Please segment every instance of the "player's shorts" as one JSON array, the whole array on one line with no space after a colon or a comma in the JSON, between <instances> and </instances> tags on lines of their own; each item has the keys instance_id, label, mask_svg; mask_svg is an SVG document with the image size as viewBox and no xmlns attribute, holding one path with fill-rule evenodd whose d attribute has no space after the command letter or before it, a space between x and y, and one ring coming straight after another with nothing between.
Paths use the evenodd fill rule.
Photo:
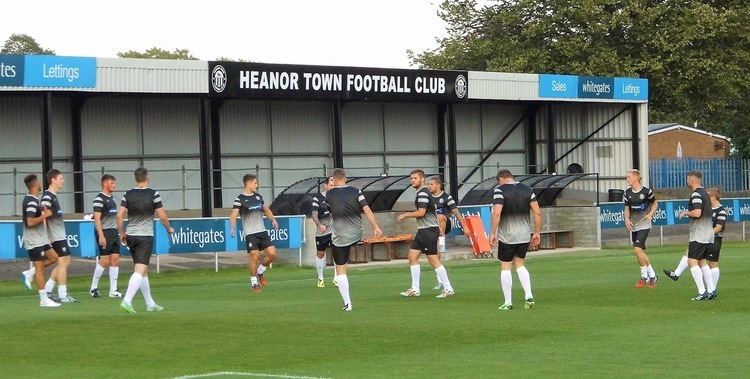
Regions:
<instances>
[{"instance_id":1,"label":"player's shorts","mask_svg":"<svg viewBox=\"0 0 750 379\"><path fill-rule=\"evenodd\" d=\"M70 248L68 244L67 239L66 240L56 241L52 242L51 245L52 247L58 255L58 257L61 257L70 256Z\"/></svg>"},{"instance_id":2,"label":"player's shorts","mask_svg":"<svg viewBox=\"0 0 750 379\"><path fill-rule=\"evenodd\" d=\"M333 259L336 265L343 265L348 264L351 247L357 244L357 243L341 247L332 244Z\"/></svg>"},{"instance_id":3,"label":"player's shorts","mask_svg":"<svg viewBox=\"0 0 750 379\"><path fill-rule=\"evenodd\" d=\"M517 257L525 260L529 245L528 241L525 243L513 244L507 244L500 242L498 248L498 259L502 262L511 262Z\"/></svg>"},{"instance_id":4,"label":"player's shorts","mask_svg":"<svg viewBox=\"0 0 750 379\"><path fill-rule=\"evenodd\" d=\"M438 253L438 247L439 227L431 227L427 228L418 229L410 248L412 250L417 250L426 255L434 255Z\"/></svg>"},{"instance_id":5,"label":"player's shorts","mask_svg":"<svg viewBox=\"0 0 750 379\"><path fill-rule=\"evenodd\" d=\"M640 230L631 232L631 241L634 247L641 248L642 250L646 250L646 241L649 235L650 229Z\"/></svg>"},{"instance_id":6,"label":"player's shorts","mask_svg":"<svg viewBox=\"0 0 750 379\"><path fill-rule=\"evenodd\" d=\"M249 253L252 251L260 251L264 250L269 247L273 246L270 236L267 231L265 231L256 233L252 234L245 235L245 240L247 248L247 252Z\"/></svg>"},{"instance_id":7,"label":"player's shorts","mask_svg":"<svg viewBox=\"0 0 750 379\"><path fill-rule=\"evenodd\" d=\"M444 232L446 235L450 233L452 229L452 222L450 217L446 216L446 223L445 227Z\"/></svg>"},{"instance_id":8,"label":"player's shorts","mask_svg":"<svg viewBox=\"0 0 750 379\"><path fill-rule=\"evenodd\" d=\"M701 260L705 259L711 244L702 243L693 241L690 241L688 248L688 258L692 259Z\"/></svg>"},{"instance_id":9,"label":"player's shorts","mask_svg":"<svg viewBox=\"0 0 750 379\"><path fill-rule=\"evenodd\" d=\"M706 260L713 262L719 262L721 246L722 244L722 237L714 237L714 242L709 246L706 257Z\"/></svg>"},{"instance_id":10,"label":"player's shorts","mask_svg":"<svg viewBox=\"0 0 750 379\"><path fill-rule=\"evenodd\" d=\"M331 234L327 234L327 235L320 236L316 236L315 238L316 244L316 248L318 252L322 252L327 250L331 245L331 240L332 236Z\"/></svg>"},{"instance_id":11,"label":"player's shorts","mask_svg":"<svg viewBox=\"0 0 750 379\"><path fill-rule=\"evenodd\" d=\"M99 256L106 256L112 254L120 254L120 239L118 231L115 229L104 229L103 233L106 240L106 245L103 249L99 244L99 237L98 233L95 233L96 241L99 251Z\"/></svg>"},{"instance_id":12,"label":"player's shorts","mask_svg":"<svg viewBox=\"0 0 750 379\"><path fill-rule=\"evenodd\" d=\"M143 264L147 265L150 263L150 259L153 252L154 238L153 236L127 236L127 244L134 263L137 264Z\"/></svg>"},{"instance_id":13,"label":"player's shorts","mask_svg":"<svg viewBox=\"0 0 750 379\"><path fill-rule=\"evenodd\" d=\"M33 262L38 261L44 261L46 257L45 256L45 252L53 248L49 245L44 245L42 246L37 247L27 250L27 251L29 258L29 260Z\"/></svg>"}]
</instances>

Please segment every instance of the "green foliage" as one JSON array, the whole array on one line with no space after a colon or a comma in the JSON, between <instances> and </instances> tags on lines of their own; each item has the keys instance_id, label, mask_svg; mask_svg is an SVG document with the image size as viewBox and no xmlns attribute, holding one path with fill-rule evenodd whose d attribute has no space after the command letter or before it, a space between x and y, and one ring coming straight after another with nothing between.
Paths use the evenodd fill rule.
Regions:
<instances>
[{"instance_id":1,"label":"green foliage","mask_svg":"<svg viewBox=\"0 0 750 379\"><path fill-rule=\"evenodd\" d=\"M162 59L185 60L199 60L191 54L188 49L175 49L174 51L170 51L157 47L153 47L142 52L131 50L124 52L118 52L117 56L121 58L130 58L153 59Z\"/></svg>"},{"instance_id":2,"label":"green foliage","mask_svg":"<svg viewBox=\"0 0 750 379\"><path fill-rule=\"evenodd\" d=\"M750 157L750 119L745 114L750 107L750 99L747 94L750 87L750 2L730 0L501 0L480 7L475 0L446 0L441 5L438 14L448 25L448 36L440 40L438 49L418 53L408 52L413 64L424 68L614 76L638 76L650 79L650 122L679 122L691 126L695 121L710 130L727 134L733 138L737 154Z\"/></svg>"},{"instance_id":3,"label":"green foliage","mask_svg":"<svg viewBox=\"0 0 750 379\"><path fill-rule=\"evenodd\" d=\"M34 38L26 34L12 34L5 42L0 50L0 54L34 55L55 55L54 50L42 48Z\"/></svg>"},{"instance_id":4,"label":"green foliage","mask_svg":"<svg viewBox=\"0 0 750 379\"><path fill-rule=\"evenodd\" d=\"M28 291L16 280L0 283L0 346L3 378L163 378L219 372L244 372L296 376L336 378L516 378L683 377L736 378L750 372L747 288L750 283L746 244L724 243L718 300L702 303L690 301L696 289L688 271L677 283L663 277L656 288L633 289L640 272L630 248L529 257L527 267L531 273L536 307L529 311L523 309L523 293L514 274L514 310L503 312L496 310L502 301L497 260L446 261L446 265L457 295L443 300L434 299L435 276L425 261L422 266L422 297L404 299L397 294L411 284L407 261L390 266L349 267L354 311L343 313L338 289L330 285L331 268L326 269L326 288L316 288L314 269L276 265L265 274L270 283L259 296L250 293L246 269L188 270L149 275L154 299L166 309L158 313L147 313L140 293L133 301L138 314L128 315L118 309L119 299L88 297L89 276L69 280L68 288L81 302L56 309L39 309L36 291ZM648 248L653 268L674 267L683 253L684 246ZM119 283L126 285L130 270L123 267ZM106 274L99 287L109 286Z\"/></svg>"},{"instance_id":5,"label":"green foliage","mask_svg":"<svg viewBox=\"0 0 750 379\"><path fill-rule=\"evenodd\" d=\"M251 61L246 59L240 58L232 58L224 56L220 56L215 59L215 61L237 62L251 62Z\"/></svg>"}]
</instances>

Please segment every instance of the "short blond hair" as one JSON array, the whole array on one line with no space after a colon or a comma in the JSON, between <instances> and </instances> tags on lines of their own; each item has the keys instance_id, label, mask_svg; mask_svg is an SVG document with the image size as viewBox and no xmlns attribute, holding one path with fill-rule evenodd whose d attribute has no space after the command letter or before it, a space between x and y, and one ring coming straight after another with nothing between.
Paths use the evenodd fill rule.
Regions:
<instances>
[{"instance_id":1,"label":"short blond hair","mask_svg":"<svg viewBox=\"0 0 750 379\"><path fill-rule=\"evenodd\" d=\"M632 168L634 169L628 169L627 172L629 174L631 174L638 178L639 182L642 179L640 171L638 169Z\"/></svg>"}]
</instances>

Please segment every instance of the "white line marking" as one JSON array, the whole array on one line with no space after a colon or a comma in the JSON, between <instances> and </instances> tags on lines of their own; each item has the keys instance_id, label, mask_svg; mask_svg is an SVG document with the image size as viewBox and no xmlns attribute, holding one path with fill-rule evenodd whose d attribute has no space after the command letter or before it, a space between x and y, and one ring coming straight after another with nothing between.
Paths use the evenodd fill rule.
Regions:
<instances>
[{"instance_id":1,"label":"white line marking","mask_svg":"<svg viewBox=\"0 0 750 379\"><path fill-rule=\"evenodd\" d=\"M181 376L172 379L184 379L205 378L221 376L233 376L256 377L276 378L289 379L325 379L327 378L304 376L278 374L251 373L243 372L232 372L227 371L223 372L218 372L202 374Z\"/></svg>"}]
</instances>

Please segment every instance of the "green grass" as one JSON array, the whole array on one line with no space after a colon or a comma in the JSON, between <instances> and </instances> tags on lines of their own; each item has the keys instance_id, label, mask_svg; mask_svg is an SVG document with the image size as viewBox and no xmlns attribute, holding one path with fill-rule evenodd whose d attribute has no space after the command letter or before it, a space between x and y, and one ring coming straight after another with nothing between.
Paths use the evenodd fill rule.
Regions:
<instances>
[{"instance_id":1,"label":"green grass","mask_svg":"<svg viewBox=\"0 0 750 379\"><path fill-rule=\"evenodd\" d=\"M657 289L632 289L639 272L634 259L627 248L532 258L528 261L537 305L532 311L523 310L522 292L514 273L514 311L500 312L499 272L495 260L449 262L447 266L458 295L445 301L433 298L434 273L423 265L422 298L402 298L397 294L410 285L408 265L351 269L350 278L355 309L350 313L341 312L339 292L333 287L316 289L313 270L278 266L266 274L271 283L260 296L249 293L243 269L227 269L217 274L207 270L172 272L151 277L154 298L167 309L159 314L146 313L140 295L134 303L139 313L131 316L120 312L117 299L87 297L88 278L76 278L69 285L81 302L56 309L39 309L34 293L24 290L19 282L0 282L0 376L44 378L128 377L161 378L226 371L338 378L385 377L689 377L738 377L750 373L750 305L747 294L750 278L746 257L749 245L725 243L722 255L722 273L718 301L699 303L688 300L697 292L689 274L676 283L663 276ZM684 247L651 248L650 254L655 270L675 266ZM120 276L124 287L130 274Z\"/></svg>"}]
</instances>

